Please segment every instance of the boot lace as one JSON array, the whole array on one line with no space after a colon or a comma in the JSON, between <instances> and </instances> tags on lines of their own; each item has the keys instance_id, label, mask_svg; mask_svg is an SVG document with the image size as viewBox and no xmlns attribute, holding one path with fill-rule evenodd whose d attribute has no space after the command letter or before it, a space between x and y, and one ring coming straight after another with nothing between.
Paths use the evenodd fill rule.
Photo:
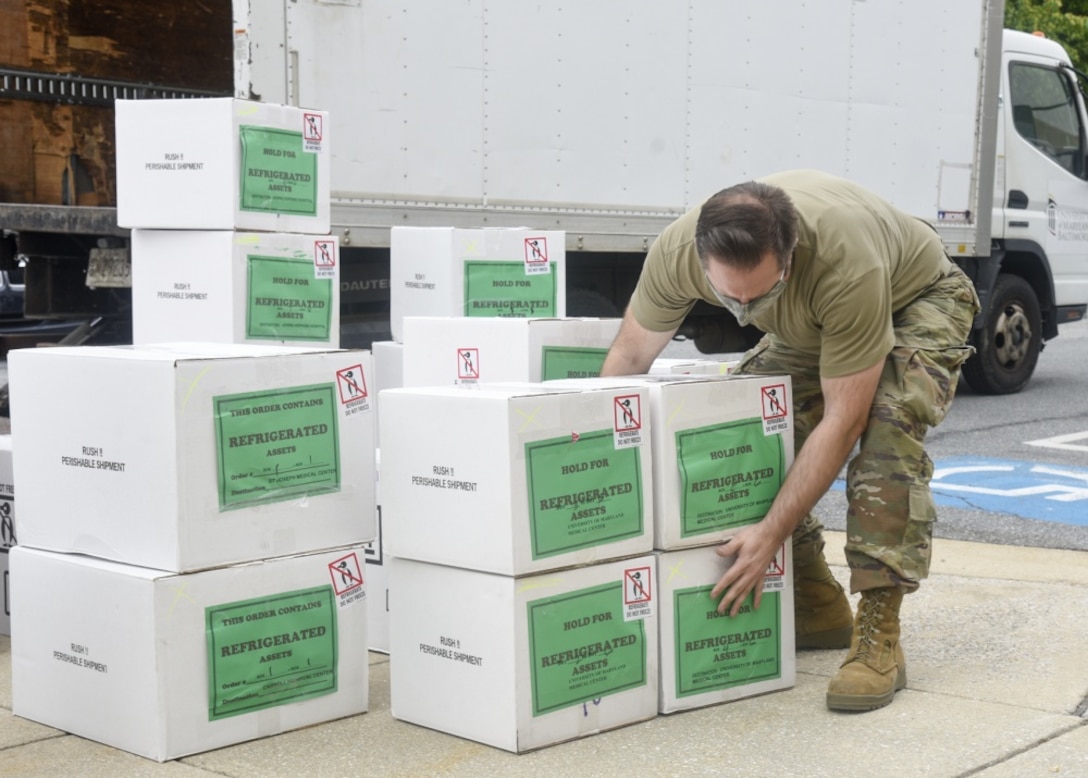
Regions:
<instances>
[{"instance_id":1,"label":"boot lace","mask_svg":"<svg viewBox=\"0 0 1088 778\"><path fill-rule=\"evenodd\" d=\"M877 589L866 593L861 600L858 618L858 646L855 658L863 661L869 658L871 652L876 645L875 634L878 628L883 610L888 600L890 593L889 589Z\"/></svg>"}]
</instances>

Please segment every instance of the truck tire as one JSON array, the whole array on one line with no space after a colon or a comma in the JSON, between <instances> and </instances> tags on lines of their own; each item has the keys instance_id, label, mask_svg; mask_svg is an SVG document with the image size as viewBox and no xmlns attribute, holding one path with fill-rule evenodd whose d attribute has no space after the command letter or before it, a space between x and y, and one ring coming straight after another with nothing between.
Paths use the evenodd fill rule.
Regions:
<instances>
[{"instance_id":1,"label":"truck tire","mask_svg":"<svg viewBox=\"0 0 1088 778\"><path fill-rule=\"evenodd\" d=\"M996 281L983 327L973 331L970 341L977 351L963 366L962 373L969 386L977 393L987 395L1018 393L1028 382L1033 374L1042 345L1041 311L1035 292L1027 281L1017 275L1001 274Z\"/></svg>"}]
</instances>

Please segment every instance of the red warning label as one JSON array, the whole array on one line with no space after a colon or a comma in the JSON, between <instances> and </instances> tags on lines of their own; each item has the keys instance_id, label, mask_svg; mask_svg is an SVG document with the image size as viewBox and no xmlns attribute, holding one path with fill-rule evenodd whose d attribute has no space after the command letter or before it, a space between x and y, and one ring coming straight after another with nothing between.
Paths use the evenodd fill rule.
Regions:
<instances>
[{"instance_id":1,"label":"red warning label","mask_svg":"<svg viewBox=\"0 0 1088 778\"><path fill-rule=\"evenodd\" d=\"M303 136L306 141L321 141L323 137L323 117L321 114L304 112L303 117Z\"/></svg>"},{"instance_id":2,"label":"red warning label","mask_svg":"<svg viewBox=\"0 0 1088 778\"><path fill-rule=\"evenodd\" d=\"M624 604L628 605L652 602L651 568L647 566L624 570Z\"/></svg>"},{"instance_id":3,"label":"red warning label","mask_svg":"<svg viewBox=\"0 0 1088 778\"><path fill-rule=\"evenodd\" d=\"M761 391L763 420L768 420L785 418L788 414L788 406L786 395L785 384L776 384L763 387Z\"/></svg>"},{"instance_id":4,"label":"red warning label","mask_svg":"<svg viewBox=\"0 0 1088 778\"><path fill-rule=\"evenodd\" d=\"M459 348L457 351L457 376L459 380L474 380L480 378L479 356L479 352L478 348Z\"/></svg>"},{"instance_id":5,"label":"red warning label","mask_svg":"<svg viewBox=\"0 0 1088 778\"><path fill-rule=\"evenodd\" d=\"M335 268L336 264L336 258L335 245L334 241L328 240L319 240L315 241L314 260L315 267L319 269L328 269Z\"/></svg>"},{"instance_id":6,"label":"red warning label","mask_svg":"<svg viewBox=\"0 0 1088 778\"><path fill-rule=\"evenodd\" d=\"M525 252L525 260L526 264L546 264L548 261L547 237L531 237L524 240Z\"/></svg>"},{"instance_id":7,"label":"red warning label","mask_svg":"<svg viewBox=\"0 0 1088 778\"><path fill-rule=\"evenodd\" d=\"M363 585L364 581L361 568L356 554L353 552L329 564L328 567L333 584L335 593L341 595Z\"/></svg>"},{"instance_id":8,"label":"red warning label","mask_svg":"<svg viewBox=\"0 0 1088 778\"><path fill-rule=\"evenodd\" d=\"M785 556L785 548L781 547L769 564L767 569L764 575L771 576L781 576L785 574L784 562Z\"/></svg>"},{"instance_id":9,"label":"red warning label","mask_svg":"<svg viewBox=\"0 0 1088 778\"><path fill-rule=\"evenodd\" d=\"M368 394L365 378L361 363L341 370L336 373L341 403L345 404L366 398Z\"/></svg>"},{"instance_id":10,"label":"red warning label","mask_svg":"<svg viewBox=\"0 0 1088 778\"><path fill-rule=\"evenodd\" d=\"M614 398L614 428L616 432L635 430L642 430L641 418L640 395L632 395L618 396Z\"/></svg>"}]
</instances>

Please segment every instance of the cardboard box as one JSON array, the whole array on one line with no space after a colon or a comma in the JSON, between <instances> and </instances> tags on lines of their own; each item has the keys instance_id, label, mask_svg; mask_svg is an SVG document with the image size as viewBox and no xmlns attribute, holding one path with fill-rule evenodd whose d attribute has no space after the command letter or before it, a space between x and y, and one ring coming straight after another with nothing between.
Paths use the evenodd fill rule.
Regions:
<instances>
[{"instance_id":1,"label":"cardboard box","mask_svg":"<svg viewBox=\"0 0 1088 778\"><path fill-rule=\"evenodd\" d=\"M367 586L372 600L368 609L368 650L390 654L389 628L390 614L390 603L389 572L392 556L382 547L380 530L381 522L380 506L378 515L379 525L379 537L364 547Z\"/></svg>"},{"instance_id":2,"label":"cardboard box","mask_svg":"<svg viewBox=\"0 0 1088 778\"><path fill-rule=\"evenodd\" d=\"M393 341L374 341L371 346L374 366L374 380L375 390L373 394L376 414L380 415L380 396L382 389L399 388L404 387L403 374L403 357L404 349L403 344ZM380 446L380 434L376 425L376 445Z\"/></svg>"},{"instance_id":3,"label":"cardboard box","mask_svg":"<svg viewBox=\"0 0 1088 778\"><path fill-rule=\"evenodd\" d=\"M393 227L391 231L391 257L390 296L391 330L395 340L403 342L403 319L408 316L494 317L565 317L566 311L565 234L561 231L542 231L519 228L466 229L437 227Z\"/></svg>"},{"instance_id":4,"label":"cardboard box","mask_svg":"<svg viewBox=\"0 0 1088 778\"><path fill-rule=\"evenodd\" d=\"M380 492L380 464L376 474L376 488L375 492L377 524L377 535L375 539L364 546L368 589L370 602L368 609L368 646L370 650L389 654L389 610L390 602L388 582L391 557L385 547L382 530L382 514ZM380 449L377 457L380 463Z\"/></svg>"},{"instance_id":5,"label":"cardboard box","mask_svg":"<svg viewBox=\"0 0 1088 778\"><path fill-rule=\"evenodd\" d=\"M131 564L179 572L368 541L375 535L373 478L357 476L374 471L373 418L365 386L371 367L370 352L227 344L192 343L133 347L66 347L12 350L8 359L12 407L20 408L11 426L19 451L14 473L20 487L20 542L48 550L82 553Z\"/></svg>"},{"instance_id":6,"label":"cardboard box","mask_svg":"<svg viewBox=\"0 0 1088 778\"><path fill-rule=\"evenodd\" d=\"M657 586L654 557L644 556L525 578L515 578L395 558L391 566L391 583L395 605L391 615L391 711L395 718L514 752L523 752L653 718L657 710Z\"/></svg>"},{"instance_id":7,"label":"cardboard box","mask_svg":"<svg viewBox=\"0 0 1088 778\"><path fill-rule=\"evenodd\" d=\"M741 527L758 522L768 512L794 459L794 439L791 380L789 376L727 376L670 375L662 376L616 377L551 382L561 387L586 388L641 386L647 390L652 425L655 520L655 548L665 550L703 545L728 537Z\"/></svg>"},{"instance_id":8,"label":"cardboard box","mask_svg":"<svg viewBox=\"0 0 1088 778\"><path fill-rule=\"evenodd\" d=\"M404 386L471 386L494 382L537 382L555 379L597 376L621 323L620 319L571 318L565 319L482 319L435 317L408 317L404 323Z\"/></svg>"},{"instance_id":9,"label":"cardboard box","mask_svg":"<svg viewBox=\"0 0 1088 778\"><path fill-rule=\"evenodd\" d=\"M247 343L339 347L340 323L339 250L336 237L293 234L221 231L136 229L131 232L133 342L137 344L172 342L181 340L226 343Z\"/></svg>"},{"instance_id":10,"label":"cardboard box","mask_svg":"<svg viewBox=\"0 0 1088 778\"><path fill-rule=\"evenodd\" d=\"M688 375L728 375L738 362L741 354L730 354L728 359L710 359L656 358L647 374L654 375L675 375L679 374Z\"/></svg>"},{"instance_id":11,"label":"cardboard box","mask_svg":"<svg viewBox=\"0 0 1088 778\"><path fill-rule=\"evenodd\" d=\"M366 651L367 603L360 546L352 546L181 575L72 554L59 554L21 546L11 552L17 601L11 650L13 714L151 759L164 761L367 711L368 707L368 657Z\"/></svg>"},{"instance_id":12,"label":"cardboard box","mask_svg":"<svg viewBox=\"0 0 1088 778\"><path fill-rule=\"evenodd\" d=\"M0 435L0 581L2 581L2 601L3 607L0 613L0 634L10 635L10 617L11 613L9 559L9 550L16 545L15 520L14 485L12 462L12 435Z\"/></svg>"},{"instance_id":13,"label":"cardboard box","mask_svg":"<svg viewBox=\"0 0 1088 778\"><path fill-rule=\"evenodd\" d=\"M716 545L657 553L660 602L660 712L667 713L730 701L793 687L796 682L792 545L787 542L767 570L759 610L753 610L751 596L736 617L722 616L715 611L718 601L710 599L710 591L734 561L717 555Z\"/></svg>"},{"instance_id":14,"label":"cardboard box","mask_svg":"<svg viewBox=\"0 0 1088 778\"><path fill-rule=\"evenodd\" d=\"M692 374L718 376L729 375L739 362L743 354L737 354L721 355L721 358L715 359L701 359L696 361L690 372Z\"/></svg>"},{"instance_id":15,"label":"cardboard box","mask_svg":"<svg viewBox=\"0 0 1088 778\"><path fill-rule=\"evenodd\" d=\"M537 384L481 386L478 390L433 387L384 391L380 425L384 428L381 467L383 509L388 547L394 556L509 575L521 575L646 553L652 548L653 524L652 465L650 457L651 424L645 409L645 389L572 391Z\"/></svg>"},{"instance_id":16,"label":"cardboard box","mask_svg":"<svg viewBox=\"0 0 1088 778\"><path fill-rule=\"evenodd\" d=\"M330 125L328 112L231 98L116 100L117 220L120 227L164 229L238 230L327 234L330 229Z\"/></svg>"}]
</instances>

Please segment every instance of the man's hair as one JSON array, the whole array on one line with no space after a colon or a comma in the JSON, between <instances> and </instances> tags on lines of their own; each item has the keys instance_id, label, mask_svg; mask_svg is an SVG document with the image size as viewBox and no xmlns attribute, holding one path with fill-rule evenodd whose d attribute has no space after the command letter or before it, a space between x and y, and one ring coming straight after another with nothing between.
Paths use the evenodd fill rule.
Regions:
<instances>
[{"instance_id":1,"label":"man's hair","mask_svg":"<svg viewBox=\"0 0 1088 778\"><path fill-rule=\"evenodd\" d=\"M722 190L708 199L701 208L696 227L695 242L700 260L705 268L710 256L739 269L748 270L758 266L767 251L772 251L776 257L780 268L785 269L797 239L797 213L788 195L781 188L755 181L748 181Z\"/></svg>"}]
</instances>

